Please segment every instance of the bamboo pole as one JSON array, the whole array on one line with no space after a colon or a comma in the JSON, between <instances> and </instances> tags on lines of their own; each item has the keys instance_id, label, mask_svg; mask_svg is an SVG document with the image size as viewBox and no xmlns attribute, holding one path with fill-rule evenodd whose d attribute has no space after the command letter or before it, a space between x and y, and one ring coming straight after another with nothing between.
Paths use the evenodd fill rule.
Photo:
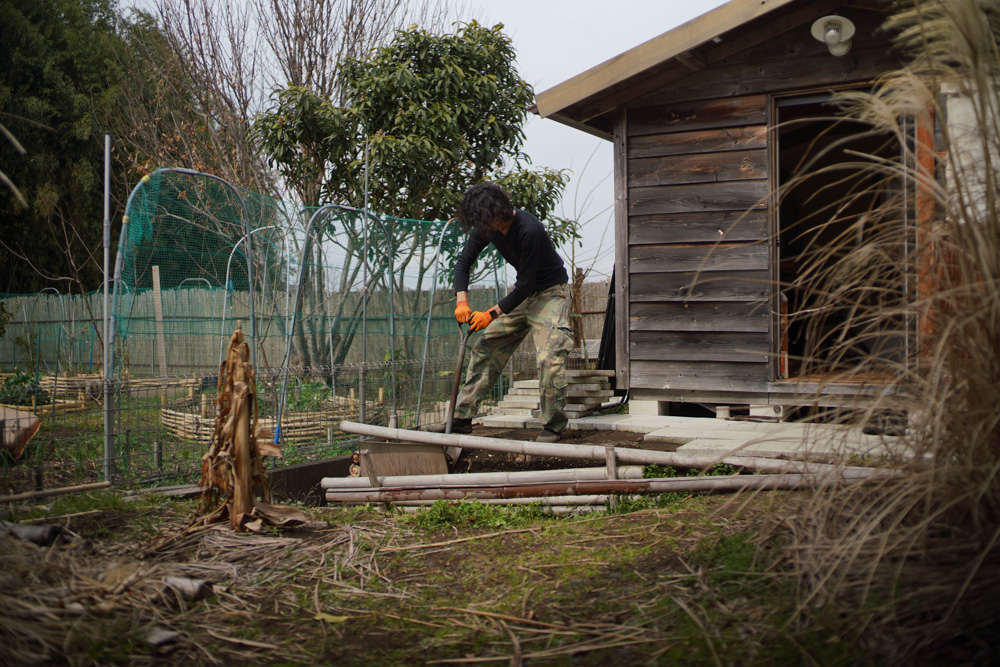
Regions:
<instances>
[{"instance_id":1,"label":"bamboo pole","mask_svg":"<svg viewBox=\"0 0 1000 667\"><path fill-rule=\"evenodd\" d=\"M606 462L608 454L604 446L557 443L541 443L466 435L447 434L391 428L345 421L339 426L343 432L398 441L404 444L432 444L444 446L457 446L468 449L498 451L526 455L592 460ZM616 447L613 452L619 462L636 465L666 465L702 469L706 469L720 463L767 473L823 473L849 477L867 477L878 472L888 472L873 468L752 457L700 455Z\"/></svg>"},{"instance_id":2,"label":"bamboo pole","mask_svg":"<svg viewBox=\"0 0 1000 667\"><path fill-rule=\"evenodd\" d=\"M516 498L483 499L476 502L488 505L525 506L532 505L559 506L584 506L599 505L603 507L606 503L609 496L605 495L568 495L566 496L547 496ZM411 501L397 501L392 504L398 507L428 507L434 504L437 500L413 500Z\"/></svg>"},{"instance_id":3,"label":"bamboo pole","mask_svg":"<svg viewBox=\"0 0 1000 667\"><path fill-rule=\"evenodd\" d=\"M605 511L604 505L546 505L544 510L558 515L563 514L571 514L600 511ZM395 504L392 506L403 512L410 514L415 514L426 509L426 506L410 506Z\"/></svg>"},{"instance_id":4,"label":"bamboo pole","mask_svg":"<svg viewBox=\"0 0 1000 667\"><path fill-rule=\"evenodd\" d=\"M392 502L402 500L448 500L532 497L569 495L659 493L670 492L735 492L752 489L767 490L813 488L818 485L858 483L866 480L862 478L848 478L822 475L790 473L773 475L738 475L707 477L628 480L586 480L563 482L487 485L473 485L461 487L384 487L377 489L326 490L327 501L354 502Z\"/></svg>"},{"instance_id":5,"label":"bamboo pole","mask_svg":"<svg viewBox=\"0 0 1000 667\"><path fill-rule=\"evenodd\" d=\"M603 479L607 473L605 468L594 467L556 470L449 474L425 475L408 475L379 477L379 486L395 487L406 486L466 486L480 484L490 484L590 480ZM321 480L321 489L332 489L372 488L368 480L364 478L346 477L328 477ZM618 474L621 479L642 479L642 466L627 466L619 468Z\"/></svg>"}]
</instances>

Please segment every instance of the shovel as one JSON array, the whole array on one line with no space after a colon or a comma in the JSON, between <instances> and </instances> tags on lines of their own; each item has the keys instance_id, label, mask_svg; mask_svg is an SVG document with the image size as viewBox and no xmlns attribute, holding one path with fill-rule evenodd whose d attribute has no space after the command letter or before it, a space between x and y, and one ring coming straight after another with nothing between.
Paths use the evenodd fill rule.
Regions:
<instances>
[{"instance_id":1,"label":"shovel","mask_svg":"<svg viewBox=\"0 0 1000 667\"><path fill-rule=\"evenodd\" d=\"M448 408L445 429L445 434L451 434L458 392L461 385L465 354L467 346L467 342L472 332L471 327L463 330L462 323L458 323L459 330L462 336L459 353L457 367L453 383L452 391ZM446 449L447 454L455 465L462 451L461 447L455 446Z\"/></svg>"}]
</instances>

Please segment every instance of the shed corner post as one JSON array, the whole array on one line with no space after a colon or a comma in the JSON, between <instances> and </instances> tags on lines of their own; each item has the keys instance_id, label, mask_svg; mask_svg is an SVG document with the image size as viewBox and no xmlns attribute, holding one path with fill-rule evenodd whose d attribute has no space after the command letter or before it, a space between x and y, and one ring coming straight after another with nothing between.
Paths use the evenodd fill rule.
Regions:
<instances>
[{"instance_id":1,"label":"shed corner post","mask_svg":"<svg viewBox=\"0 0 1000 667\"><path fill-rule=\"evenodd\" d=\"M613 134L614 187L615 197L614 205L615 281L615 306L616 334L615 338L616 364L616 384L618 389L629 389L629 279L628 180L627 176L628 166L627 109L620 108L615 111Z\"/></svg>"}]
</instances>

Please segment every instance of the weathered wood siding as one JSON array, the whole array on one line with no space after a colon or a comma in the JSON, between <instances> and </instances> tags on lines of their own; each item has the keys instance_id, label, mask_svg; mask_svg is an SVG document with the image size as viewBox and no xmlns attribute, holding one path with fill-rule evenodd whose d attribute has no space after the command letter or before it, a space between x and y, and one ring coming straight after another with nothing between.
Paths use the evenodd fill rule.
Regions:
<instances>
[{"instance_id":1,"label":"weathered wood siding","mask_svg":"<svg viewBox=\"0 0 1000 667\"><path fill-rule=\"evenodd\" d=\"M615 131L617 196L626 195L617 239L628 248L617 255L617 269L627 287L618 322L627 317L628 327L620 327L619 349L627 351L628 362L620 374L631 389L657 390L766 392L775 375L772 361L776 335L772 313L771 177L770 96L860 85L898 65L888 50L886 37L877 31L885 14L851 8L860 38L848 55L837 59L809 34L810 9L800 8L789 14L781 32L620 106ZM831 9L828 2L816 4L817 18ZM757 30L776 29L762 24Z\"/></svg>"},{"instance_id":2,"label":"weathered wood siding","mask_svg":"<svg viewBox=\"0 0 1000 667\"><path fill-rule=\"evenodd\" d=\"M630 110L627 116L628 269L628 314L629 386L634 389L758 389L770 380L769 359L770 340L768 210L767 98L763 94L680 105L660 105Z\"/></svg>"}]
</instances>

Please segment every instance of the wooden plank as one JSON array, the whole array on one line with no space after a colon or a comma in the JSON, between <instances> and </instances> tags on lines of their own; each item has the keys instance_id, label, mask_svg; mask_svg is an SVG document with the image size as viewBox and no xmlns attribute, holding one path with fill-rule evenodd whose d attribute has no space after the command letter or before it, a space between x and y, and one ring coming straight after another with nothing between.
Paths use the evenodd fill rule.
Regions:
<instances>
[{"instance_id":1,"label":"wooden plank","mask_svg":"<svg viewBox=\"0 0 1000 667\"><path fill-rule=\"evenodd\" d=\"M722 211L745 210L767 206L768 186L766 180L751 180L718 184L712 183L628 188L629 215L637 215L692 212L701 211Z\"/></svg>"},{"instance_id":2,"label":"wooden plank","mask_svg":"<svg viewBox=\"0 0 1000 667\"><path fill-rule=\"evenodd\" d=\"M767 125L748 125L739 127L705 129L679 132L667 132L630 137L628 143L629 159L697 153L750 150L767 147Z\"/></svg>"},{"instance_id":3,"label":"wooden plank","mask_svg":"<svg viewBox=\"0 0 1000 667\"><path fill-rule=\"evenodd\" d=\"M168 372L164 328L159 266L155 264L152 269L153 292L156 334L158 356L161 376L166 376Z\"/></svg>"},{"instance_id":4,"label":"wooden plank","mask_svg":"<svg viewBox=\"0 0 1000 667\"><path fill-rule=\"evenodd\" d=\"M630 358L634 360L691 362L698 361L713 361L767 363L770 357L768 352L769 342L769 334L760 332L748 333L713 332L663 332L643 331L632 333Z\"/></svg>"},{"instance_id":5,"label":"wooden plank","mask_svg":"<svg viewBox=\"0 0 1000 667\"><path fill-rule=\"evenodd\" d=\"M629 318L630 267L629 262L629 190L627 186L627 114L620 110L616 115L614 129L613 167L615 200L614 205L615 245L615 347L617 374L616 379L617 388L626 389L629 385L629 370L628 358L630 329L627 325Z\"/></svg>"},{"instance_id":6,"label":"wooden plank","mask_svg":"<svg viewBox=\"0 0 1000 667\"><path fill-rule=\"evenodd\" d=\"M684 272L670 273L646 273L632 274L630 298L634 302L691 301L751 301L767 299L770 293L769 271L765 270L759 271L729 271L719 272L709 271L697 273Z\"/></svg>"},{"instance_id":7,"label":"wooden plank","mask_svg":"<svg viewBox=\"0 0 1000 667\"><path fill-rule=\"evenodd\" d=\"M684 131L766 125L767 97L763 94L753 95L712 99L702 99L681 104L668 102L663 104L629 109L629 137Z\"/></svg>"},{"instance_id":8,"label":"wooden plank","mask_svg":"<svg viewBox=\"0 0 1000 667\"><path fill-rule=\"evenodd\" d=\"M768 267L769 250L766 244L760 243L747 244L658 245L652 246L635 246L629 249L629 265L633 275L640 273L673 272L756 271L766 271Z\"/></svg>"},{"instance_id":9,"label":"wooden plank","mask_svg":"<svg viewBox=\"0 0 1000 667\"><path fill-rule=\"evenodd\" d=\"M723 182L752 179L763 179L767 177L767 151L763 149L748 151L688 154L663 157L630 159L629 164L629 187L640 187L689 183L700 183Z\"/></svg>"},{"instance_id":10,"label":"wooden plank","mask_svg":"<svg viewBox=\"0 0 1000 667\"><path fill-rule=\"evenodd\" d=\"M768 237L768 214L767 210L757 208L744 211L721 211L632 216L629 219L629 240L634 245L677 243L708 243L724 241L732 242L741 241L765 241Z\"/></svg>"},{"instance_id":11,"label":"wooden plank","mask_svg":"<svg viewBox=\"0 0 1000 667\"><path fill-rule=\"evenodd\" d=\"M631 314L629 327L632 332L645 331L674 331L765 332L769 331L770 315L769 304L765 301L746 302L634 303L630 305Z\"/></svg>"},{"instance_id":12,"label":"wooden plank","mask_svg":"<svg viewBox=\"0 0 1000 667\"><path fill-rule=\"evenodd\" d=\"M690 362L656 361L637 360L631 363L634 388L707 389L731 389L747 390L756 385L761 389L767 389L765 385L769 380L769 366L765 363Z\"/></svg>"},{"instance_id":13,"label":"wooden plank","mask_svg":"<svg viewBox=\"0 0 1000 667\"><path fill-rule=\"evenodd\" d=\"M448 470L443 447L436 445L419 445L390 442L364 441L360 446L364 449L368 449L373 472L379 476L411 475L420 474L446 474ZM364 461L362 461L362 474L370 474Z\"/></svg>"}]
</instances>

